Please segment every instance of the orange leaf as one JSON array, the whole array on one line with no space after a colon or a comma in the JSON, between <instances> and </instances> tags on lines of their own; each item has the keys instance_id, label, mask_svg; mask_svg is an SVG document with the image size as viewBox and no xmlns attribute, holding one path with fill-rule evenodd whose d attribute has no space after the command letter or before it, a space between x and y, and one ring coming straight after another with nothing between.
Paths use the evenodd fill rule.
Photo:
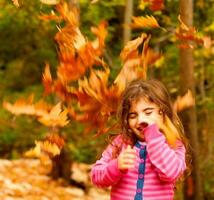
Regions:
<instances>
[{"instance_id":1,"label":"orange leaf","mask_svg":"<svg viewBox=\"0 0 214 200\"><path fill-rule=\"evenodd\" d=\"M142 34L142 36L132 41L128 42L124 49L122 50L121 54L121 58L124 63L123 67L120 72L116 78L114 82L115 83L118 90L118 93L122 93L122 92L125 88L128 82L129 82L135 79L141 78L146 79L147 70L148 66L153 64L160 58L160 54L155 52L148 47L149 39L150 41L150 36L145 35L147 34ZM141 55L139 55L138 51L138 47L143 43L143 47Z\"/></svg>"},{"instance_id":2,"label":"orange leaf","mask_svg":"<svg viewBox=\"0 0 214 200\"><path fill-rule=\"evenodd\" d=\"M78 98L79 105L79 109L80 113L75 113L72 111L71 115L77 120L88 124L86 131L97 129L108 130L107 125L109 118L112 114L116 112L119 101L119 97L117 91L116 93L115 87L109 87L108 79L110 70L105 66L103 71L101 70L92 70L88 78L84 76L84 79L79 80L79 88L76 94Z\"/></svg>"},{"instance_id":3,"label":"orange leaf","mask_svg":"<svg viewBox=\"0 0 214 200\"><path fill-rule=\"evenodd\" d=\"M66 108L63 112L61 108L61 103L59 103L53 107L50 111L50 112L43 115L38 118L38 121L47 126L53 127L54 126L58 126L63 127L69 123L68 119L67 121L67 115L68 111Z\"/></svg>"},{"instance_id":4,"label":"orange leaf","mask_svg":"<svg viewBox=\"0 0 214 200\"><path fill-rule=\"evenodd\" d=\"M95 49L103 50L103 49L105 45L105 39L107 35L107 23L106 21L102 21L98 26L99 27L91 27L91 32L95 34L97 37L97 38L92 44Z\"/></svg>"},{"instance_id":5,"label":"orange leaf","mask_svg":"<svg viewBox=\"0 0 214 200\"><path fill-rule=\"evenodd\" d=\"M66 83L59 79L58 79L54 81L54 90L58 96L58 98L59 96L61 100L68 102L72 99L76 99L75 90L73 87L67 85Z\"/></svg>"},{"instance_id":6,"label":"orange leaf","mask_svg":"<svg viewBox=\"0 0 214 200\"><path fill-rule=\"evenodd\" d=\"M145 17L134 17L134 16L132 17L133 23L131 25L132 28L147 28L145 27L154 28L158 28L160 27L158 23L154 17L152 16L148 16L148 15Z\"/></svg>"},{"instance_id":7,"label":"orange leaf","mask_svg":"<svg viewBox=\"0 0 214 200\"><path fill-rule=\"evenodd\" d=\"M139 46L140 45L141 45L147 36L147 35L143 33L141 36L133 40L128 42L122 50L120 54L120 57L123 62L125 62L129 57L129 55L131 55L133 51L137 51L136 50Z\"/></svg>"},{"instance_id":8,"label":"orange leaf","mask_svg":"<svg viewBox=\"0 0 214 200\"><path fill-rule=\"evenodd\" d=\"M59 147L57 148L61 148L60 149L64 146L65 142L63 138L57 134L49 134L46 138L45 140L49 141L50 143L55 144Z\"/></svg>"},{"instance_id":9,"label":"orange leaf","mask_svg":"<svg viewBox=\"0 0 214 200\"><path fill-rule=\"evenodd\" d=\"M158 125L166 138L167 142L173 147L176 147L176 142L179 138L180 139L179 133L178 133L177 129L167 115L166 117L165 115L164 119L164 123L159 123Z\"/></svg>"},{"instance_id":10,"label":"orange leaf","mask_svg":"<svg viewBox=\"0 0 214 200\"><path fill-rule=\"evenodd\" d=\"M203 39L197 36L197 33L195 28L193 27L188 27L182 20L180 16L179 15L178 19L180 23L180 25L177 29L175 34L179 41L180 39L181 43L180 47L183 48L194 48L194 46L192 46L194 45L187 43L191 41L196 43L197 44L204 44L204 43Z\"/></svg>"},{"instance_id":11,"label":"orange leaf","mask_svg":"<svg viewBox=\"0 0 214 200\"><path fill-rule=\"evenodd\" d=\"M55 144L48 141L35 141L35 147L31 149L26 152L25 151L25 156L30 157L41 157L45 154L52 157L53 156L59 155L60 153L60 148Z\"/></svg>"},{"instance_id":12,"label":"orange leaf","mask_svg":"<svg viewBox=\"0 0 214 200\"><path fill-rule=\"evenodd\" d=\"M10 112L15 115L25 114L30 115L35 115L35 109L33 103L32 105L34 96L32 95L27 98L29 99L25 99L23 98L19 99L13 104L10 103L5 101L3 103L3 107Z\"/></svg>"},{"instance_id":13,"label":"orange leaf","mask_svg":"<svg viewBox=\"0 0 214 200\"><path fill-rule=\"evenodd\" d=\"M43 84L44 88L45 89L44 94L47 95L51 93L52 93L53 89L52 84L53 82L52 77L50 72L50 68L48 63L46 63L45 70L42 76L43 76L42 79Z\"/></svg>"},{"instance_id":14,"label":"orange leaf","mask_svg":"<svg viewBox=\"0 0 214 200\"><path fill-rule=\"evenodd\" d=\"M195 98L193 96L192 92L189 90L188 90L185 95L181 97L182 96L178 96L176 100L173 105L174 108L176 112L181 112L181 111L186 109L195 105Z\"/></svg>"}]
</instances>

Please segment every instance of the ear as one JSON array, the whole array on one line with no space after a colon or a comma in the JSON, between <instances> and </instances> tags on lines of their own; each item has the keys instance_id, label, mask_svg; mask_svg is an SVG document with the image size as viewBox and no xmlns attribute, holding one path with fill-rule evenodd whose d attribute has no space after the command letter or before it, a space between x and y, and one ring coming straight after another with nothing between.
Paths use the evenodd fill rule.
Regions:
<instances>
[{"instance_id":1,"label":"ear","mask_svg":"<svg viewBox=\"0 0 214 200\"><path fill-rule=\"evenodd\" d=\"M159 115L163 115L164 114L162 110L160 108L159 113Z\"/></svg>"}]
</instances>

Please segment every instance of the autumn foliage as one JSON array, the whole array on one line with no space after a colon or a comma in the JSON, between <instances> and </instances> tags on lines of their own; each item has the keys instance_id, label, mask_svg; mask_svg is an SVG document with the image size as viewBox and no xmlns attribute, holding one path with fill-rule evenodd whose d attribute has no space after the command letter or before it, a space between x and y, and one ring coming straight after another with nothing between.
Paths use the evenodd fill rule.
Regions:
<instances>
[{"instance_id":1,"label":"autumn foliage","mask_svg":"<svg viewBox=\"0 0 214 200\"><path fill-rule=\"evenodd\" d=\"M103 134L116 127L115 121L113 120L116 114L121 95L128 82L138 78L146 79L148 67L152 67L156 61L163 56L148 45L152 35L143 33L138 37L128 42L121 51L120 56L122 64L121 70L114 80L110 82L109 77L111 70L105 61L103 55L105 48L105 41L107 34L108 23L104 20L96 27L92 27L91 31L94 35L94 40L91 41L82 34L79 25L77 9L70 9L66 3L60 3L55 6L55 11L49 15L40 15L41 20L54 20L58 23L63 22L65 26L59 27L55 39L58 45L58 55L59 61L55 78L51 73L50 66L46 63L42 79L44 90L44 95L56 94L60 100L56 105L52 105L48 104L43 100L33 103L33 95L27 99L21 99L12 104L8 102L3 103L3 107L15 115L24 114L34 116L39 122L48 127L50 127L50 131L44 141L36 141L36 147L28 152L27 155L37 155L46 154L54 156L59 154L64 144L64 140L56 130L67 125L71 120L75 120L85 124L85 131L89 131L96 130L97 134ZM195 29L187 27L180 19L181 24L175 33L178 39L182 41L193 41L200 44L204 41L197 37ZM160 28L160 26L153 16L132 17L133 21L130 25L133 28ZM180 111L194 104L194 99L189 93L183 97L179 97L175 103L175 110ZM163 9L163 1L143 1L140 3L146 3L153 10L159 10Z\"/></svg>"}]
</instances>

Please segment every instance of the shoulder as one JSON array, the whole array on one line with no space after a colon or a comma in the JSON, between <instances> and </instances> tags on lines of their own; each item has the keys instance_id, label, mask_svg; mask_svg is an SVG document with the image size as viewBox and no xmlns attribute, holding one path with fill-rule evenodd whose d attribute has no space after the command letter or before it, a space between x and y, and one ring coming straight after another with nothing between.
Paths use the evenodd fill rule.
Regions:
<instances>
[{"instance_id":1,"label":"shoulder","mask_svg":"<svg viewBox=\"0 0 214 200\"><path fill-rule=\"evenodd\" d=\"M119 146L123 147L128 145L128 143L124 138L122 134L119 134L115 136L114 137L111 142L110 145L113 146Z\"/></svg>"},{"instance_id":2,"label":"shoulder","mask_svg":"<svg viewBox=\"0 0 214 200\"><path fill-rule=\"evenodd\" d=\"M107 151L112 153L113 154L117 154L123 150L125 148L126 148L127 145L122 135L123 134L120 134L113 136L110 141L106 149Z\"/></svg>"}]
</instances>

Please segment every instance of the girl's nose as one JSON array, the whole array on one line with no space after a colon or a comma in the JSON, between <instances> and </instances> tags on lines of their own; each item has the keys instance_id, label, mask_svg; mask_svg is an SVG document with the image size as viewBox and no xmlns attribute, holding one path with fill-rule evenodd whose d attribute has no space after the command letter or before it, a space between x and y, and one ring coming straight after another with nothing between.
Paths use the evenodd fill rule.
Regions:
<instances>
[{"instance_id":1,"label":"girl's nose","mask_svg":"<svg viewBox=\"0 0 214 200\"><path fill-rule=\"evenodd\" d=\"M140 124L144 122L144 118L143 114L139 114L138 117L138 124Z\"/></svg>"},{"instance_id":2,"label":"girl's nose","mask_svg":"<svg viewBox=\"0 0 214 200\"><path fill-rule=\"evenodd\" d=\"M148 126L148 124L145 120L145 118L141 113L138 117L138 127L144 128Z\"/></svg>"}]
</instances>

